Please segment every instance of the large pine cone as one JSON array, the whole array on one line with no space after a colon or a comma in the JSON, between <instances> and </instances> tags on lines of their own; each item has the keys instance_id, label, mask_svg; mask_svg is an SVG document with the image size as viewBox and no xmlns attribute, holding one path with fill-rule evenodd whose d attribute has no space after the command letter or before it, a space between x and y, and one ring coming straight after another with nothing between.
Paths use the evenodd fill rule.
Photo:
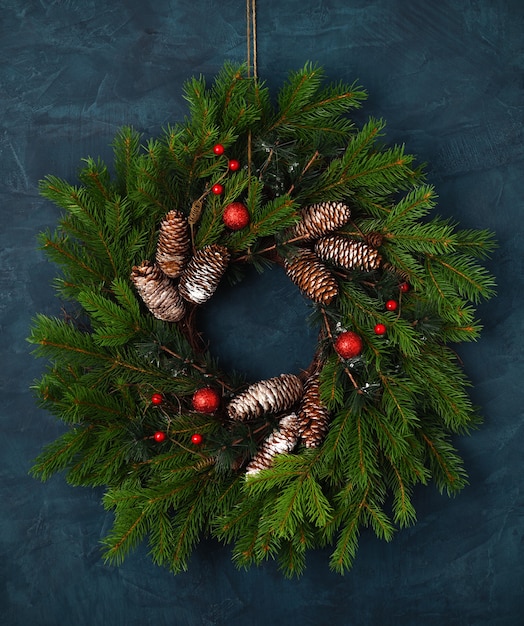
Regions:
<instances>
[{"instance_id":1,"label":"large pine cone","mask_svg":"<svg viewBox=\"0 0 524 626\"><path fill-rule=\"evenodd\" d=\"M179 289L181 296L190 302L197 304L201 304L207 301L213 294L218 286L219 282L227 267L230 258L230 254L226 247L215 244L211 244L197 251L183 271L180 278Z\"/></svg>"},{"instance_id":2,"label":"large pine cone","mask_svg":"<svg viewBox=\"0 0 524 626\"><path fill-rule=\"evenodd\" d=\"M338 293L338 285L336 280L327 267L322 264L313 252L304 249L286 264L286 272L289 277L300 289L305 295L315 302L326 305L329 305Z\"/></svg>"},{"instance_id":3,"label":"large pine cone","mask_svg":"<svg viewBox=\"0 0 524 626\"><path fill-rule=\"evenodd\" d=\"M185 305L184 301L180 296L178 289L168 277L162 272L158 266L153 264L148 261L144 261L141 265L132 267L131 279L144 303L152 314L158 319L170 322L176 322L182 319L185 314Z\"/></svg>"},{"instance_id":4,"label":"large pine cone","mask_svg":"<svg viewBox=\"0 0 524 626\"><path fill-rule=\"evenodd\" d=\"M159 236L156 254L156 261L158 265L164 273L171 278L175 278L180 275L186 263L190 248L189 226L185 217L180 211L173 210L167 213L160 225Z\"/></svg>"},{"instance_id":5,"label":"large pine cone","mask_svg":"<svg viewBox=\"0 0 524 626\"><path fill-rule=\"evenodd\" d=\"M300 406L298 414L298 425L300 437L306 447L311 448L318 447L323 441L328 429L330 421L330 416L329 412L321 402L320 398L319 383L319 376L316 372L308 378L304 386L304 394Z\"/></svg>"},{"instance_id":6,"label":"large pine cone","mask_svg":"<svg viewBox=\"0 0 524 626\"><path fill-rule=\"evenodd\" d=\"M357 269L363 271L371 271L376 269L381 265L382 258L376 249L361 241L353 239L340 235L328 235L318 240L315 245L315 251L319 258L346 269Z\"/></svg>"},{"instance_id":7,"label":"large pine cone","mask_svg":"<svg viewBox=\"0 0 524 626\"><path fill-rule=\"evenodd\" d=\"M260 449L250 462L246 468L246 476L251 476L262 470L270 467L276 455L291 452L296 445L298 440L298 423L296 413L291 413L281 419L278 426L263 443Z\"/></svg>"},{"instance_id":8,"label":"large pine cone","mask_svg":"<svg viewBox=\"0 0 524 626\"><path fill-rule=\"evenodd\" d=\"M232 399L226 409L230 418L241 421L253 419L260 417L266 413L276 413L287 410L301 398L303 390L302 384L299 378L292 374L281 374L280 376L260 381L251 385L243 392Z\"/></svg>"},{"instance_id":9,"label":"large pine cone","mask_svg":"<svg viewBox=\"0 0 524 626\"><path fill-rule=\"evenodd\" d=\"M307 240L315 239L335 230L346 224L349 220L351 215L351 210L347 205L341 202L322 202L324 203L313 204L301 210L301 221L296 224L292 231L292 236L297 237L303 237Z\"/></svg>"}]
</instances>

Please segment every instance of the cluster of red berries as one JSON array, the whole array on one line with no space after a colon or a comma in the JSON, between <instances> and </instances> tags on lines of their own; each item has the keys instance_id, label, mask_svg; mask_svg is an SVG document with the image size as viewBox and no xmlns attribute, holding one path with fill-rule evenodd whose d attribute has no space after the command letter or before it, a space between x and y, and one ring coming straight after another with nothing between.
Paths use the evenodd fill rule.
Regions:
<instances>
[{"instance_id":1,"label":"cluster of red berries","mask_svg":"<svg viewBox=\"0 0 524 626\"><path fill-rule=\"evenodd\" d=\"M335 350L342 358L346 359L355 358L361 354L363 347L363 342L361 337L353 331L344 331L337 336L334 345ZM374 327L374 333L379 336L384 336L387 332L387 328L385 324L381 323L377 323ZM396 300L392 299L386 301L385 306L386 310L391 311L396 311L400 303ZM410 287L408 283L403 283L398 287L402 293L407 293Z\"/></svg>"},{"instance_id":2,"label":"cluster of red berries","mask_svg":"<svg viewBox=\"0 0 524 626\"><path fill-rule=\"evenodd\" d=\"M250 223L250 216L247 207L241 202L236 201L228 204L224 209L222 217L225 226L231 230L236 231L244 228ZM228 159L228 169L231 171L238 171L240 168L240 162L235 159ZM224 190L224 186L219 183L215 183L211 189L212 193L216 195L221 195ZM214 154L218 156L224 155L225 149L222 144L216 144L213 149Z\"/></svg>"}]
</instances>

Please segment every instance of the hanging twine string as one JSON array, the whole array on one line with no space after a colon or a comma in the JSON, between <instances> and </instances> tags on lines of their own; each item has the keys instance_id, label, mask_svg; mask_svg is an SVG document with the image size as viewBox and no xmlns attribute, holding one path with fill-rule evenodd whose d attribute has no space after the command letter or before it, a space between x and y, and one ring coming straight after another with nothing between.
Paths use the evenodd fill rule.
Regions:
<instances>
[{"instance_id":1,"label":"hanging twine string","mask_svg":"<svg viewBox=\"0 0 524 626\"><path fill-rule=\"evenodd\" d=\"M246 0L246 37L247 53L246 57L247 63L247 70L248 78L251 78L251 72L253 69L253 77L255 84L258 78L257 55L257 34L256 11L256 0ZM249 181L251 176L252 148L252 135L250 129L248 135L247 157L248 163L248 175Z\"/></svg>"},{"instance_id":2,"label":"hanging twine string","mask_svg":"<svg viewBox=\"0 0 524 626\"><path fill-rule=\"evenodd\" d=\"M247 45L247 54L248 76L251 77L251 67L253 70L253 76L256 82L258 77L257 58L257 33L256 10L256 0L246 0Z\"/></svg>"}]
</instances>

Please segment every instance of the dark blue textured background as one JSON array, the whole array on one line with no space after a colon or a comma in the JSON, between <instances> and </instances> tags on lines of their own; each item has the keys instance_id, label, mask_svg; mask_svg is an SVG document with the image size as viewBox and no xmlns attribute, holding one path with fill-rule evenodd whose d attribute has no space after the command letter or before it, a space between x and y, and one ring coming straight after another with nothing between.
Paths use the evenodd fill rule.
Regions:
<instances>
[{"instance_id":1,"label":"dark blue textured background","mask_svg":"<svg viewBox=\"0 0 524 626\"><path fill-rule=\"evenodd\" d=\"M485 415L485 425L472 436L457 442L470 472L471 485L454 500L438 495L432 487L416 493L419 523L387 545L364 532L354 569L343 578L327 570L328 551L311 554L306 575L298 581L283 580L272 563L246 573L235 570L228 549L211 542L200 545L188 572L177 577L151 564L144 549L137 552L119 569L102 564L98 542L109 530L112 518L102 510L99 490L73 489L59 476L43 485L27 476L33 457L63 429L52 417L36 408L28 388L44 365L32 359L25 337L35 312L56 313L60 307L49 286L55 270L34 247L37 232L56 223L58 210L38 197L37 181L49 172L72 180L83 156L110 156L109 145L119 125L132 124L150 137L186 112L180 89L184 80L197 72L212 77L226 59L240 61L245 58L245 5L243 0L0 0L0 320L2 336L0 472L0 623L6 626L266 625L460 625L515 626L524 624L523 392L522 238L524 151L524 2L518 0L258 0L259 75L275 88L289 72L310 60L323 64L331 80L361 81L371 95L360 117L383 116L388 122L387 142L402 142L428 166L429 179L438 189L441 213L455 217L463 226L494 228L501 245L489 267L498 279L499 298L479 307L485 330L481 340L460 350L473 385L472 396ZM253 304L217 313L225 330L235 314L238 331L261 357L253 367L273 368L276 349L290 367L308 360L310 345L299 340L305 303L288 293L281 319L273 320L274 297L287 291L277 274L274 282L255 283L245 299ZM274 349L261 353L265 342L273 342Z\"/></svg>"}]
</instances>

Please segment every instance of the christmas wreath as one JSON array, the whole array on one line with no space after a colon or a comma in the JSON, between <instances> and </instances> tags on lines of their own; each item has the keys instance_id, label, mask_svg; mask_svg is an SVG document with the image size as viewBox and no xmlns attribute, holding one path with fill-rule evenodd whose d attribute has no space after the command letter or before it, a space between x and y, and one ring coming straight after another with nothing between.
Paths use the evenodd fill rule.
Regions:
<instances>
[{"instance_id":1,"label":"christmas wreath","mask_svg":"<svg viewBox=\"0 0 524 626\"><path fill-rule=\"evenodd\" d=\"M41 194L64 210L56 232L41 233L41 246L62 272L55 285L65 304L63 317L37 316L29 339L50 365L35 386L41 404L68 425L66 432L43 450L31 471L43 480L64 469L71 485L105 486L103 505L114 512L114 526L104 542L106 559L117 564L147 536L153 561L177 572L185 568L199 539L209 536L233 545L234 562L245 567L275 557L286 576L302 573L308 549L332 545L331 568L342 573L352 565L362 527L371 527L378 537L390 541L396 529L415 523L414 487L434 482L440 491L455 494L468 480L452 438L480 423L467 392L468 382L451 344L477 339L480 331L474 305L493 294L494 280L482 263L495 246L489 231L460 229L449 220L431 215L436 194L403 146L381 146L383 120L370 119L358 129L347 114L367 97L359 85L327 84L321 69L310 64L289 76L273 103L267 86L251 77L244 66L226 65L209 87L203 77L188 80L184 92L190 115L145 144L134 129L125 126L115 138L112 172L101 160L86 158L76 186L52 175L41 182ZM220 281L240 281L250 265L261 270L277 262L311 302L313 324L319 329L318 345L309 368L257 381L221 369L196 324L196 310L212 297Z\"/></svg>"}]
</instances>

